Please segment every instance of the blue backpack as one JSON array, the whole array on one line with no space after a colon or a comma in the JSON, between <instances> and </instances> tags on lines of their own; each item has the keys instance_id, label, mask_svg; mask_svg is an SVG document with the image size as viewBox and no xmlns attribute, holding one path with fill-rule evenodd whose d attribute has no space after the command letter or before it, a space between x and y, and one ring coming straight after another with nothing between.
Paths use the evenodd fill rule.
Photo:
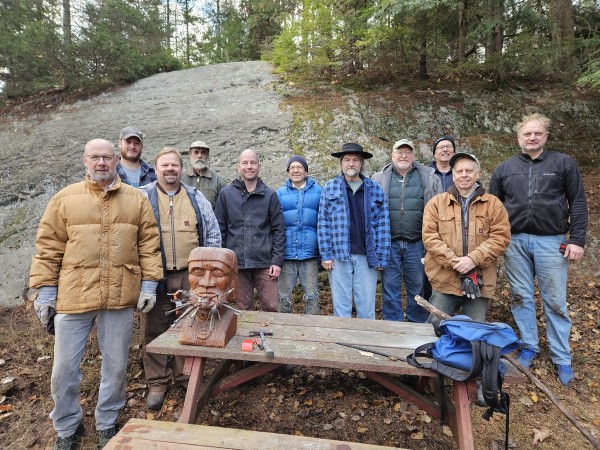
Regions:
<instances>
[{"instance_id":1,"label":"blue backpack","mask_svg":"<svg viewBox=\"0 0 600 450\"><path fill-rule=\"evenodd\" d=\"M458 381L464 381L481 376L483 395L488 408L483 417L488 421L495 411L506 414L506 445L508 445L509 406L510 402L509 395L502 390L502 383L505 372L505 364L500 360L500 356L511 352L519 348L519 341L513 329L505 323L472 321L467 315L457 315L441 322L439 328L439 337L437 341L419 346L414 352L407 357L407 362L414 367L432 369L440 374L440 383L446 377ZM442 395L440 401L442 412L442 421L445 417L445 403ZM417 358L427 357L430 362L419 362Z\"/></svg>"}]
</instances>

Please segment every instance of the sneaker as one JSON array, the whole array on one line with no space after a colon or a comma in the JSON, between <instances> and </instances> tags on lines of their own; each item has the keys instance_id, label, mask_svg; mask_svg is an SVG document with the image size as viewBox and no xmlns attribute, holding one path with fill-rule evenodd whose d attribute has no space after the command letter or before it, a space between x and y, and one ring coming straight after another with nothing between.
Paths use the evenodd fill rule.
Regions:
<instances>
[{"instance_id":1,"label":"sneaker","mask_svg":"<svg viewBox=\"0 0 600 450\"><path fill-rule=\"evenodd\" d=\"M97 431L98 439L97 449L102 450L108 443L111 439L113 437L116 435L116 428L114 425L113 427L103 430L99 430Z\"/></svg>"},{"instance_id":2,"label":"sneaker","mask_svg":"<svg viewBox=\"0 0 600 450\"><path fill-rule=\"evenodd\" d=\"M558 374L558 378L560 382L564 387L568 387L569 382L574 378L574 374L570 365L556 365L557 372Z\"/></svg>"},{"instance_id":3,"label":"sneaker","mask_svg":"<svg viewBox=\"0 0 600 450\"><path fill-rule=\"evenodd\" d=\"M160 393L155 393L149 392L146 401L146 407L151 410L157 411L161 409L163 403L166 396L166 392Z\"/></svg>"},{"instance_id":4,"label":"sneaker","mask_svg":"<svg viewBox=\"0 0 600 450\"><path fill-rule=\"evenodd\" d=\"M74 434L70 436L64 437L57 437L55 441L54 450L72 450L76 449L80 447L82 443L82 437L84 433L84 427L83 422L80 422Z\"/></svg>"},{"instance_id":5,"label":"sneaker","mask_svg":"<svg viewBox=\"0 0 600 450\"><path fill-rule=\"evenodd\" d=\"M538 357L538 353L531 350L527 347L524 347L520 352L518 356L517 357L517 361L522 367L529 369L534 359Z\"/></svg>"}]
</instances>

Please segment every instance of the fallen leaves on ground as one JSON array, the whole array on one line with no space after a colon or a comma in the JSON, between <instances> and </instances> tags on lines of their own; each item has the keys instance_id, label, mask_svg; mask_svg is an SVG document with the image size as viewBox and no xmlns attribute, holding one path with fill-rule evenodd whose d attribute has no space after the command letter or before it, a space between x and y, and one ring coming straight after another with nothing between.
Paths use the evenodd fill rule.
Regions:
<instances>
[{"instance_id":1,"label":"fallen leaves on ground","mask_svg":"<svg viewBox=\"0 0 600 450\"><path fill-rule=\"evenodd\" d=\"M544 428L542 429L538 429L534 428L533 430L534 434L532 443L535 444L542 442L550 436L553 434L549 431L550 430Z\"/></svg>"}]
</instances>

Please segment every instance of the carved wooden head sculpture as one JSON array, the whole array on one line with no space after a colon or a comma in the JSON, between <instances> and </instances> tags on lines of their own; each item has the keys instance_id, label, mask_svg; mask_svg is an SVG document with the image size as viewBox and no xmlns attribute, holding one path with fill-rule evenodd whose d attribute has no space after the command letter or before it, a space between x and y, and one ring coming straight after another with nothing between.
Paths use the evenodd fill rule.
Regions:
<instances>
[{"instance_id":1,"label":"carved wooden head sculpture","mask_svg":"<svg viewBox=\"0 0 600 450\"><path fill-rule=\"evenodd\" d=\"M188 260L190 290L196 295L210 301L211 304L219 304L223 302L231 303L235 303L237 296L238 267L236 254L231 250L223 248L205 247L197 247L191 251Z\"/></svg>"}]
</instances>

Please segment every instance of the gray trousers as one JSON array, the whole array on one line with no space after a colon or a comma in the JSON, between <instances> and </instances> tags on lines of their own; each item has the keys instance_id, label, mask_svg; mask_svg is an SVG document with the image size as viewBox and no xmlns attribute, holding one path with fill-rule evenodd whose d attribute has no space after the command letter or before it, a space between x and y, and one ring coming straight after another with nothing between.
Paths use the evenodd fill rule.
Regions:
<instances>
[{"instance_id":1,"label":"gray trousers","mask_svg":"<svg viewBox=\"0 0 600 450\"><path fill-rule=\"evenodd\" d=\"M78 314L57 314L54 319L55 331L54 360L51 381L51 393L55 405L50 415L55 429L59 437L66 437L74 434L83 417L83 411L79 403L80 385L82 378L81 365L86 343L92 326L96 323L98 345L102 356L101 377L97 404L95 414L97 431L107 429L115 425L120 412L126 401L126 384L127 362L133 327L133 307L119 310L101 310Z\"/></svg>"}]
</instances>

